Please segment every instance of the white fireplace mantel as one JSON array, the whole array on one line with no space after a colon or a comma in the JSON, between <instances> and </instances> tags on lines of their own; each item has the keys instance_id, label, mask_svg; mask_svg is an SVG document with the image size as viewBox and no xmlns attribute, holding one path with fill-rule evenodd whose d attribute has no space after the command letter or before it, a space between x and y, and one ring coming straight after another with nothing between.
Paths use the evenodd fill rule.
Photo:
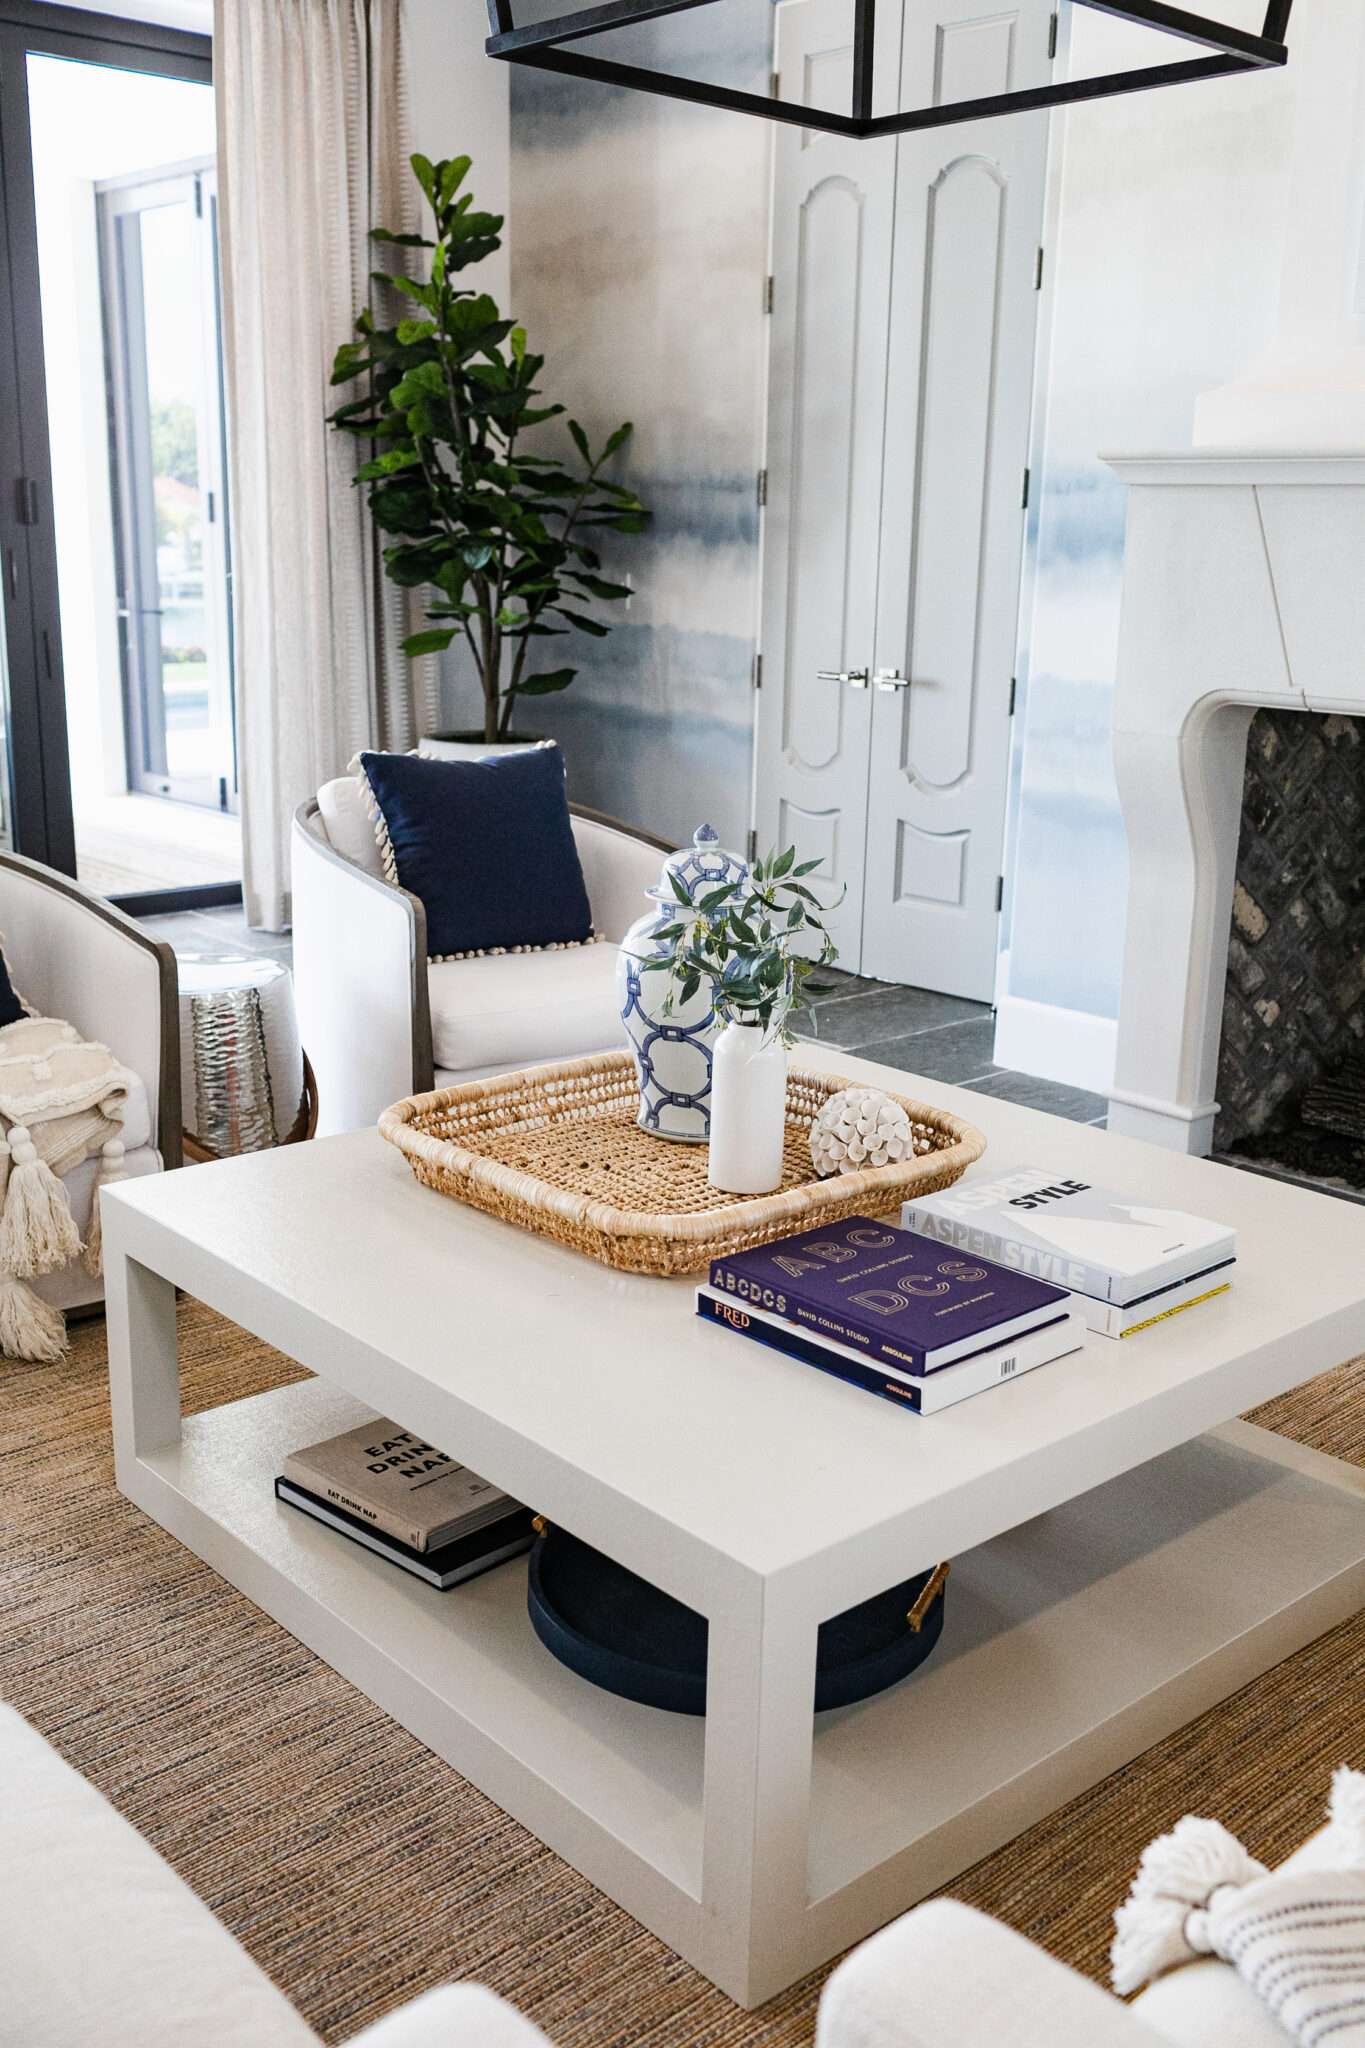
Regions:
<instances>
[{"instance_id":1,"label":"white fireplace mantel","mask_svg":"<svg viewBox=\"0 0 1365 2048\"><path fill-rule=\"evenodd\" d=\"M1130 489L1114 716L1115 766L1130 854L1130 876L1110 1129L1194 1153L1209 1152L1217 1108L1215 1089L1248 725L1259 705L1365 716L1365 451L1198 449L1104 457Z\"/></svg>"}]
</instances>

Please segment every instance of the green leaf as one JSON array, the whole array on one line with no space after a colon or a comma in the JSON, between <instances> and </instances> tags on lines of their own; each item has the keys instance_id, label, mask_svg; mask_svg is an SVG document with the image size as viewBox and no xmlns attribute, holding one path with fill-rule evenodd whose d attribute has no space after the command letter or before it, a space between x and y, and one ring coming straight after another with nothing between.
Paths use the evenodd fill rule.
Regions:
<instances>
[{"instance_id":1,"label":"green leaf","mask_svg":"<svg viewBox=\"0 0 1365 2048\"><path fill-rule=\"evenodd\" d=\"M401 643L404 654L411 658L415 658L442 651L450 646L457 629L452 628L429 628L410 636Z\"/></svg>"},{"instance_id":2,"label":"green leaf","mask_svg":"<svg viewBox=\"0 0 1365 2048\"><path fill-rule=\"evenodd\" d=\"M435 207L435 177L431 161L420 153L415 153L409 159L411 167L425 196Z\"/></svg>"},{"instance_id":3,"label":"green leaf","mask_svg":"<svg viewBox=\"0 0 1365 2048\"><path fill-rule=\"evenodd\" d=\"M591 457L589 444L587 436L579 422L570 418L567 423L571 435L585 463L591 464Z\"/></svg>"},{"instance_id":4,"label":"green leaf","mask_svg":"<svg viewBox=\"0 0 1365 2048\"><path fill-rule=\"evenodd\" d=\"M605 445L602 458L604 462L628 439L633 432L633 423L628 421L618 427L609 437Z\"/></svg>"},{"instance_id":5,"label":"green leaf","mask_svg":"<svg viewBox=\"0 0 1365 2048\"><path fill-rule=\"evenodd\" d=\"M796 850L794 846L790 846L778 857L771 870L774 879L785 876L793 867L796 855Z\"/></svg>"},{"instance_id":6,"label":"green leaf","mask_svg":"<svg viewBox=\"0 0 1365 2048\"><path fill-rule=\"evenodd\" d=\"M528 677L524 677L514 690L505 691L504 695L538 695L554 693L568 687L576 677L577 669L567 668Z\"/></svg>"},{"instance_id":7,"label":"green leaf","mask_svg":"<svg viewBox=\"0 0 1365 2048\"><path fill-rule=\"evenodd\" d=\"M509 344L514 360L520 365L525 361L526 353L526 330L522 327L518 326L512 328L509 338Z\"/></svg>"},{"instance_id":8,"label":"green leaf","mask_svg":"<svg viewBox=\"0 0 1365 2048\"><path fill-rule=\"evenodd\" d=\"M442 209L449 205L455 193L471 166L472 160L467 154L444 162L438 166L435 175L438 180L439 204Z\"/></svg>"}]
</instances>

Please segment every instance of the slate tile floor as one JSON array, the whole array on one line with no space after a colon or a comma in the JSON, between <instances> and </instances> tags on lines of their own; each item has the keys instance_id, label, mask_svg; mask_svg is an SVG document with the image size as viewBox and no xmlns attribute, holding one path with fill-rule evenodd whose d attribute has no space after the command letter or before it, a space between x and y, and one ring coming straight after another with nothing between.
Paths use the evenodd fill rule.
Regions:
<instances>
[{"instance_id":1,"label":"slate tile floor","mask_svg":"<svg viewBox=\"0 0 1365 2048\"><path fill-rule=\"evenodd\" d=\"M815 1032L803 1031L798 1035L906 1071L1012 1101L1079 1122L1103 1124L1107 1115L1107 1099L1080 1089L1002 1069L992 1062L994 1020L990 1006L910 987L886 984L826 970L820 978L834 984L830 993L815 1000Z\"/></svg>"},{"instance_id":2,"label":"slate tile floor","mask_svg":"<svg viewBox=\"0 0 1365 2048\"><path fill-rule=\"evenodd\" d=\"M820 1043L926 1077L1020 1103L1079 1122L1103 1124L1108 1110L1105 1097L997 1067L992 1060L994 1021L989 1006L912 987L887 984L827 970L820 977L833 985L830 993L816 1000L816 1032L801 1032ZM263 954L288 966L293 956L289 935L251 931L241 907L177 913L143 920L148 930L186 957L213 959Z\"/></svg>"}]
</instances>

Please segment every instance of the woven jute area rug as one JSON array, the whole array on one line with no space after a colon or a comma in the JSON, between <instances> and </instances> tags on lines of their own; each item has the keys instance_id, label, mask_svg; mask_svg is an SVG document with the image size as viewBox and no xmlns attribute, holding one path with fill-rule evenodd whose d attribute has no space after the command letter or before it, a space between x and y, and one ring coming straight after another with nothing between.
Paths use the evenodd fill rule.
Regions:
<instances>
[{"instance_id":1,"label":"woven jute area rug","mask_svg":"<svg viewBox=\"0 0 1365 2048\"><path fill-rule=\"evenodd\" d=\"M463 1976L492 1985L566 2048L803 2048L812 2038L821 1971L754 2014L745 2014L116 1492L109 1432L103 1323L78 1328L69 1360L57 1367L4 1365L0 1385L0 1694L22 1710L170 1861L331 2044L425 1988ZM951 1893L1007 1921L1080 1969L1102 1977L1111 1916L1145 1842L1190 1810L1217 1815L1273 1864L1319 1822L1333 1765L1365 1766L1365 1615L1332 1631L953 1882ZM194 1302L180 1310L186 1408L208 1407L301 1377L298 1368ZM1259 1411L1252 1419L1352 1462L1365 1463L1365 1358Z\"/></svg>"}]
</instances>

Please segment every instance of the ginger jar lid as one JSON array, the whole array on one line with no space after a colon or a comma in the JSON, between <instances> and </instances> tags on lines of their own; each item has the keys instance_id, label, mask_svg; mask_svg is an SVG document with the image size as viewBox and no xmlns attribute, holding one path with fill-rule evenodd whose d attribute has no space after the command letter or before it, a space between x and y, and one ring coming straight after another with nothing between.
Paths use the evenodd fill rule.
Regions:
<instances>
[{"instance_id":1,"label":"ginger jar lid","mask_svg":"<svg viewBox=\"0 0 1365 2048\"><path fill-rule=\"evenodd\" d=\"M748 877L748 863L736 854L722 847L717 832L708 824L703 824L694 834L692 846L671 854L662 866L659 883L645 892L648 897L665 906L676 907L677 899L669 883L670 874L676 875L690 895L695 896L698 888L711 889L728 882L737 890Z\"/></svg>"}]
</instances>

